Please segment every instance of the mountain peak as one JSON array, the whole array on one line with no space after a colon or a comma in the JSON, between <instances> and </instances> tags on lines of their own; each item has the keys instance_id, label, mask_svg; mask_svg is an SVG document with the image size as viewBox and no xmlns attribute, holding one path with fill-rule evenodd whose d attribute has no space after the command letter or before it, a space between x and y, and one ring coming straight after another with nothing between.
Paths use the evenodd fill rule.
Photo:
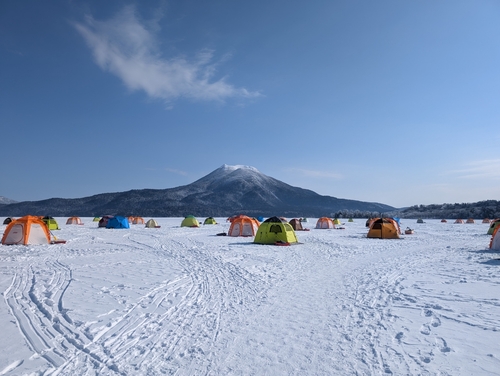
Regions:
<instances>
[{"instance_id":1,"label":"mountain peak","mask_svg":"<svg viewBox=\"0 0 500 376\"><path fill-rule=\"evenodd\" d=\"M231 165L223 164L219 169L226 171L234 171L240 169L250 170L255 172L259 172L255 167L243 165Z\"/></svg>"}]
</instances>

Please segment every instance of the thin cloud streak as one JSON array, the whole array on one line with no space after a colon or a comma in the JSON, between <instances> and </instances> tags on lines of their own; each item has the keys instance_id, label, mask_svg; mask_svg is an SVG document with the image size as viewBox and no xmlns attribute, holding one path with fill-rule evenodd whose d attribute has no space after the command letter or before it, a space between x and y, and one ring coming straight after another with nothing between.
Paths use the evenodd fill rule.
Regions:
<instances>
[{"instance_id":1,"label":"thin cloud streak","mask_svg":"<svg viewBox=\"0 0 500 376\"><path fill-rule=\"evenodd\" d=\"M184 176L187 176L188 174L187 172L179 170L169 168L165 168L165 172L166 171L176 174Z\"/></svg>"},{"instance_id":2,"label":"thin cloud streak","mask_svg":"<svg viewBox=\"0 0 500 376\"><path fill-rule=\"evenodd\" d=\"M452 173L459 175L459 178L468 179L500 179L500 159L494 159L490 160L475 161L468 163L466 168L459 170L452 171Z\"/></svg>"},{"instance_id":3,"label":"thin cloud streak","mask_svg":"<svg viewBox=\"0 0 500 376\"><path fill-rule=\"evenodd\" d=\"M151 23L149 31L137 18L134 6L127 6L113 18L106 21L98 21L89 15L85 17L85 23L73 23L77 31L82 35L93 54L95 61L103 71L107 71L119 77L130 90L143 90L148 96L168 102L181 97L197 100L221 102L228 98L252 98L260 96L260 92L252 92L244 88L237 88L226 82L226 77L211 82L216 72L216 63L212 63L215 51L207 49L200 51L194 61L189 61L184 57L180 56L168 59L162 58L159 52L157 39L154 31L158 31L158 19Z\"/></svg>"}]
</instances>

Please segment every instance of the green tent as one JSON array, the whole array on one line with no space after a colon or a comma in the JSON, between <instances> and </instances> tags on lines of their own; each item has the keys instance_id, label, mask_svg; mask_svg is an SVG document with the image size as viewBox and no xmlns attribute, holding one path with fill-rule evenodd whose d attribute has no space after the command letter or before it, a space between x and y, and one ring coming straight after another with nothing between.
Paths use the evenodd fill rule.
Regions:
<instances>
[{"instance_id":1,"label":"green tent","mask_svg":"<svg viewBox=\"0 0 500 376\"><path fill-rule=\"evenodd\" d=\"M57 222L53 217L46 216L42 218L43 221L47 226L49 230L60 230L60 229Z\"/></svg>"},{"instance_id":2,"label":"green tent","mask_svg":"<svg viewBox=\"0 0 500 376\"><path fill-rule=\"evenodd\" d=\"M496 227L500 226L500 219L496 219L491 222L491 223L487 233L488 235L492 235Z\"/></svg>"},{"instance_id":3,"label":"green tent","mask_svg":"<svg viewBox=\"0 0 500 376\"><path fill-rule=\"evenodd\" d=\"M333 221L334 225L340 225L342 224L340 220L341 219L335 218Z\"/></svg>"},{"instance_id":4,"label":"green tent","mask_svg":"<svg viewBox=\"0 0 500 376\"><path fill-rule=\"evenodd\" d=\"M99 217L94 217L93 222L99 222L101 218Z\"/></svg>"},{"instance_id":5,"label":"green tent","mask_svg":"<svg viewBox=\"0 0 500 376\"><path fill-rule=\"evenodd\" d=\"M190 215L189 215L185 217L181 224L181 227L199 227L200 225L198 221L194 216Z\"/></svg>"},{"instance_id":6,"label":"green tent","mask_svg":"<svg viewBox=\"0 0 500 376\"><path fill-rule=\"evenodd\" d=\"M295 232L290 224L281 220L280 218L276 217L271 217L262 223L259 227L257 231L256 235L254 239L254 243L261 244L273 244L281 242L282 243L297 243L298 241Z\"/></svg>"},{"instance_id":7,"label":"green tent","mask_svg":"<svg viewBox=\"0 0 500 376\"><path fill-rule=\"evenodd\" d=\"M348 222L354 222L353 218L349 218Z\"/></svg>"},{"instance_id":8,"label":"green tent","mask_svg":"<svg viewBox=\"0 0 500 376\"><path fill-rule=\"evenodd\" d=\"M204 224L204 225L211 224L217 224L216 220L212 217L209 217L205 219Z\"/></svg>"}]
</instances>

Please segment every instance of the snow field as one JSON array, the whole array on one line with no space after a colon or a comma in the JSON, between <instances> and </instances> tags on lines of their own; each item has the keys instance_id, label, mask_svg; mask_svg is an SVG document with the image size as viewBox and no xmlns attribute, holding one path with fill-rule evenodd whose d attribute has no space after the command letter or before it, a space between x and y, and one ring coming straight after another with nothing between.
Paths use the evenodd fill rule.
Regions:
<instances>
[{"instance_id":1,"label":"snow field","mask_svg":"<svg viewBox=\"0 0 500 376\"><path fill-rule=\"evenodd\" d=\"M67 240L67 244L26 246L0 246L0 287L4 298L0 306L0 321L4 334L0 356L0 375L164 375L329 375L336 374L379 375L500 375L500 275L500 254L488 251L487 225L478 223L458 225L431 220L419 225L413 220L402 220L402 227L411 226L416 232L399 240L366 239L365 219L346 224L344 230L315 230L315 218L303 224L312 231L296 232L301 244L287 247L252 244L253 239L214 236L230 227L224 218L217 218L219 224L192 228L180 228L181 218L155 218L162 228L149 230L142 225L132 225L130 230L99 229L92 218L82 218L84 225L65 225L66 218L56 218L62 230L52 232L58 237Z\"/></svg>"}]
</instances>

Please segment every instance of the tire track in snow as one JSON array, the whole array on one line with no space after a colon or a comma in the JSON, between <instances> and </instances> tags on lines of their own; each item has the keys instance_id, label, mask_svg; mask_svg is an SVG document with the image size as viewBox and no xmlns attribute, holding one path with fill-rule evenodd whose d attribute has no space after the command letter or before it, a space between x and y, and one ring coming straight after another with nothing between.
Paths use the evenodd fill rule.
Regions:
<instances>
[{"instance_id":1,"label":"tire track in snow","mask_svg":"<svg viewBox=\"0 0 500 376\"><path fill-rule=\"evenodd\" d=\"M362 374L366 373L373 374L383 373L388 374L411 374L415 372L414 363L405 351L387 341L388 334L397 332L396 337L402 336L395 324L398 319L392 312L393 301L405 299L402 289L401 283L404 279L405 272L415 267L417 261L413 258L398 252L399 242L388 244L385 240L383 252L378 254L378 258L371 258L365 263L355 266L353 272L346 274L344 281L344 287L346 291L352 291L342 303L343 308L346 315L336 329L343 333L340 346L343 352L355 353L359 361L349 366ZM391 253L398 253L397 257L386 257ZM395 363L392 358L400 359Z\"/></svg>"},{"instance_id":2,"label":"tire track in snow","mask_svg":"<svg viewBox=\"0 0 500 376\"><path fill-rule=\"evenodd\" d=\"M157 235L152 243L149 234L146 243L142 243L137 236L128 238L131 242L137 244L140 249L147 249L158 257L167 258L169 262L177 264L183 272L178 278L158 284L152 289L138 299L128 311L98 333L86 347L90 353L98 355L103 364L97 366L97 373L115 372L119 374L189 374L207 373L214 359L213 348L219 337L222 322L227 312L233 315L234 311L243 309L246 302L255 300L261 292L261 288L252 275L231 263L225 262L208 249L203 242L190 239L175 240L171 239L163 243ZM82 363L88 363L88 359L79 354L59 368L59 372L68 373L78 370Z\"/></svg>"},{"instance_id":3,"label":"tire track in snow","mask_svg":"<svg viewBox=\"0 0 500 376\"><path fill-rule=\"evenodd\" d=\"M83 353L88 356L93 368L101 364L101 359L87 350L86 345L91 342L86 333L82 332L73 322L63 304L63 297L72 280L72 271L67 267L58 261L45 260L43 265L30 265L15 274L12 284L4 293L4 298L12 314L15 318L18 327L32 351L44 358L57 375L59 368L77 355Z\"/></svg>"}]
</instances>

